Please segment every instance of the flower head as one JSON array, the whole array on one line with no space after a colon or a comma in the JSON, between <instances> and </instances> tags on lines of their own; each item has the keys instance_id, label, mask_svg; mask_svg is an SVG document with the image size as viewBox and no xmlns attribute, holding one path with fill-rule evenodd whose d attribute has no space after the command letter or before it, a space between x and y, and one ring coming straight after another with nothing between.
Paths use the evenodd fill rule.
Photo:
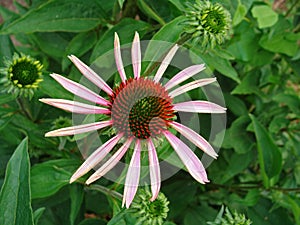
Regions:
<instances>
[{"instance_id":1,"label":"flower head","mask_svg":"<svg viewBox=\"0 0 300 225\"><path fill-rule=\"evenodd\" d=\"M42 71L43 65L39 61L34 59L29 56L23 54L19 55L18 54L14 54L12 61L7 60L5 63L7 67L0 70L6 76L1 79L2 84L4 82L5 89L8 93L12 93L16 95L16 96L20 95L24 95L26 97L32 97L34 93L34 90L38 88L38 84L42 81Z\"/></svg>"},{"instance_id":2,"label":"flower head","mask_svg":"<svg viewBox=\"0 0 300 225\"><path fill-rule=\"evenodd\" d=\"M231 28L231 18L230 14L223 6L218 3L212 3L206 0L196 0L194 4L189 4L186 12L187 20L187 27L185 31L187 33L192 34L192 38L193 42L202 44L202 46L206 46L210 45L212 48L217 44L223 44L224 40L228 39L230 34Z\"/></svg>"},{"instance_id":3,"label":"flower head","mask_svg":"<svg viewBox=\"0 0 300 225\"><path fill-rule=\"evenodd\" d=\"M168 206L169 202L163 193L159 193L157 199L154 201L148 201L149 198L151 198L151 193L146 189L140 189L135 200L134 204L132 204L132 210L138 219L138 224L146 225L150 225L154 224L159 225L163 224L164 220L167 218L167 214L169 210Z\"/></svg>"},{"instance_id":4,"label":"flower head","mask_svg":"<svg viewBox=\"0 0 300 225\"><path fill-rule=\"evenodd\" d=\"M113 89L90 68L74 56L70 56L71 60L84 76L108 94L106 98L102 97L83 86L58 74L50 74L53 78L69 91L82 98L96 105L61 99L41 99L40 101L74 113L89 114L105 114L110 119L93 123L64 128L48 132L45 136L62 136L78 134L113 126L117 134L93 152L73 175L70 182L74 181L85 174L97 165L120 141L124 144L85 182L90 184L104 175L117 164L131 145L135 145L125 180L123 204L129 207L135 195L139 184L141 151L145 149L148 153L152 196L150 200L154 201L159 194L161 178L158 158L153 140L163 137L169 142L185 165L190 174L199 182L204 184L208 181L206 172L201 162L193 151L182 141L171 132L171 128L185 137L210 156L216 159L217 155L211 145L202 137L191 129L175 121L175 112L214 113L224 113L226 109L214 103L199 100L183 102L174 104L173 99L185 92L214 82L215 78L200 79L186 84L180 87L173 88L206 68L201 64L191 66L179 72L165 84L161 84L160 80L177 50L178 46L174 45L165 57L153 78L147 77L141 77L141 53L139 36L136 32L132 45L132 57L133 75L130 79L125 73L121 57L120 42L117 34L115 35L114 52L116 64L121 80L121 84Z\"/></svg>"}]
</instances>

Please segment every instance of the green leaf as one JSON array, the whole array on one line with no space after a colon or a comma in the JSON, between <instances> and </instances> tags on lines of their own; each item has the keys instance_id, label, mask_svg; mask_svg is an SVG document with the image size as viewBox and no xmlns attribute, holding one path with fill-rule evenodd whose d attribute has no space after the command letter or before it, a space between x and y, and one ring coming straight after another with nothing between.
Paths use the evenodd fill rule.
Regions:
<instances>
[{"instance_id":1,"label":"green leaf","mask_svg":"<svg viewBox=\"0 0 300 225\"><path fill-rule=\"evenodd\" d=\"M39 209L35 210L33 214L34 218L34 224L37 225L38 225L38 222L40 218L43 214L46 208L44 207L40 207L42 208L37 208Z\"/></svg>"},{"instance_id":2,"label":"green leaf","mask_svg":"<svg viewBox=\"0 0 300 225\"><path fill-rule=\"evenodd\" d=\"M9 161L7 166L5 179L0 194L0 216L0 225L21 225L19 224L33 225L33 215L31 206L30 193L30 164L28 152L28 142L26 137L19 145Z\"/></svg>"},{"instance_id":3,"label":"green leaf","mask_svg":"<svg viewBox=\"0 0 300 225\"><path fill-rule=\"evenodd\" d=\"M79 223L78 225L104 225L108 224L104 221L99 219L91 218L93 219L86 219Z\"/></svg>"},{"instance_id":4,"label":"green leaf","mask_svg":"<svg viewBox=\"0 0 300 225\"><path fill-rule=\"evenodd\" d=\"M75 55L78 57L80 57L90 50L95 44L97 40L97 36L96 32L92 31L88 32L80 33L73 38L68 44L65 50L64 56L71 55ZM65 70L71 63L71 62L67 57L63 57L62 64L62 70Z\"/></svg>"},{"instance_id":5,"label":"green leaf","mask_svg":"<svg viewBox=\"0 0 300 225\"><path fill-rule=\"evenodd\" d=\"M274 25L278 20L278 15L277 13L273 11L271 7L266 5L260 5L258 6L254 6L251 11L253 17L257 18L258 23L258 27L262 29L263 28L270 27Z\"/></svg>"},{"instance_id":6,"label":"green leaf","mask_svg":"<svg viewBox=\"0 0 300 225\"><path fill-rule=\"evenodd\" d=\"M0 35L0 44L1 42L0 49L0 66L3 67L5 66L4 61L4 59L11 59L15 50L10 38L9 35ZM10 96L12 96L11 94ZM2 97L2 94L1 95Z\"/></svg>"},{"instance_id":7,"label":"green leaf","mask_svg":"<svg viewBox=\"0 0 300 225\"><path fill-rule=\"evenodd\" d=\"M101 22L101 18L103 18L105 13L103 11L100 5L97 1L91 0L82 1L80 0L67 0L63 1L57 0L51 0L38 7L31 10L20 18L16 20L10 24L6 27L2 29L1 34L21 33L44 32L62 31L67 32L80 32L90 30L98 26Z\"/></svg>"},{"instance_id":8,"label":"green leaf","mask_svg":"<svg viewBox=\"0 0 300 225\"><path fill-rule=\"evenodd\" d=\"M219 57L214 54L211 53L201 54L202 59L204 60L205 64L213 70L216 69L218 72L227 77L230 78L238 83L240 83L241 82L235 69L231 64L229 60ZM199 55L201 50L199 49L198 48Z\"/></svg>"},{"instance_id":9,"label":"green leaf","mask_svg":"<svg viewBox=\"0 0 300 225\"><path fill-rule=\"evenodd\" d=\"M32 199L41 198L53 195L64 186L68 185L70 178L75 170L79 166L79 162L75 160L69 159L60 159L58 160L52 160L42 163L34 165L31 170L31 183Z\"/></svg>"},{"instance_id":10,"label":"green leaf","mask_svg":"<svg viewBox=\"0 0 300 225\"><path fill-rule=\"evenodd\" d=\"M295 95L290 94L280 93L273 97L273 100L281 104L287 105L291 111L295 112L294 113L299 115L300 113L300 98Z\"/></svg>"},{"instance_id":11,"label":"green leaf","mask_svg":"<svg viewBox=\"0 0 300 225\"><path fill-rule=\"evenodd\" d=\"M114 33L117 32L119 36L121 44L121 45L132 42L133 40L134 35L135 31L137 31L141 37L150 29L150 25L147 23L140 20L136 20L128 18L124 18L124 19L103 34L102 38L98 41L92 53L90 60L92 62L96 60L97 58L110 50L112 50L114 45Z\"/></svg>"},{"instance_id":12,"label":"green leaf","mask_svg":"<svg viewBox=\"0 0 300 225\"><path fill-rule=\"evenodd\" d=\"M250 115L254 129L255 134L257 142L258 156L262 174L263 175L265 174L269 179L274 177L280 174L282 166L282 157L281 153L279 149L270 135L267 131L265 127L262 126L256 118L252 115Z\"/></svg>"},{"instance_id":13,"label":"green leaf","mask_svg":"<svg viewBox=\"0 0 300 225\"><path fill-rule=\"evenodd\" d=\"M143 12L149 17L153 19L162 25L165 25L165 21L156 13L152 10L150 6L148 5L147 4L144 0L138 0L137 2L139 9Z\"/></svg>"},{"instance_id":14,"label":"green leaf","mask_svg":"<svg viewBox=\"0 0 300 225\"><path fill-rule=\"evenodd\" d=\"M51 77L50 78L49 74L45 74L43 77L43 83L42 81L39 85L39 89L45 94L53 98L69 99L73 99L74 97L71 93L67 91L57 82Z\"/></svg>"},{"instance_id":15,"label":"green leaf","mask_svg":"<svg viewBox=\"0 0 300 225\"><path fill-rule=\"evenodd\" d=\"M235 26L238 25L243 19L247 13L247 9L246 6L244 6L240 1L233 17L232 23L234 27Z\"/></svg>"},{"instance_id":16,"label":"green leaf","mask_svg":"<svg viewBox=\"0 0 300 225\"><path fill-rule=\"evenodd\" d=\"M129 209L122 208L122 210L111 219L107 224L108 225L119 225L134 224L138 224L137 221L137 220L130 212L129 214Z\"/></svg>"},{"instance_id":17,"label":"green leaf","mask_svg":"<svg viewBox=\"0 0 300 225\"><path fill-rule=\"evenodd\" d=\"M75 220L76 220L78 214L83 202L84 196L84 194L83 185L77 184L75 183L70 186L70 193L71 205L70 220L70 224L73 225L75 224Z\"/></svg>"}]
</instances>

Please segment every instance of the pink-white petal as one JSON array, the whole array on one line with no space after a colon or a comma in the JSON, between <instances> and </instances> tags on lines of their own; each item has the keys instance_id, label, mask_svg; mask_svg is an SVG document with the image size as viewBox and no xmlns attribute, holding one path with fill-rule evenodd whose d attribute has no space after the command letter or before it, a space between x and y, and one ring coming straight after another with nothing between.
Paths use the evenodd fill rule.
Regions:
<instances>
[{"instance_id":1,"label":"pink-white petal","mask_svg":"<svg viewBox=\"0 0 300 225\"><path fill-rule=\"evenodd\" d=\"M205 169L202 164L198 157L195 154L189 147L173 134L167 130L163 132L165 136L184 164L191 175L199 182L203 184L209 182Z\"/></svg>"},{"instance_id":2,"label":"pink-white petal","mask_svg":"<svg viewBox=\"0 0 300 225\"><path fill-rule=\"evenodd\" d=\"M132 138L130 138L126 140L126 141L114 155L107 161L92 175L89 178L86 182L86 184L89 184L95 181L104 175L116 165L120 160L126 152L128 148L129 148L132 141Z\"/></svg>"},{"instance_id":3,"label":"pink-white petal","mask_svg":"<svg viewBox=\"0 0 300 225\"><path fill-rule=\"evenodd\" d=\"M91 102L106 106L108 106L112 104L107 100L80 84L66 78L60 75L56 74L50 74L51 78L52 77L59 83L67 90L72 93L78 96Z\"/></svg>"},{"instance_id":4,"label":"pink-white petal","mask_svg":"<svg viewBox=\"0 0 300 225\"><path fill-rule=\"evenodd\" d=\"M203 78L205 79L196 80L192 82L191 82L179 87L176 89L170 92L169 91L169 95L172 99L173 98L177 96L187 92L196 88L204 86L216 81L216 78Z\"/></svg>"},{"instance_id":5,"label":"pink-white petal","mask_svg":"<svg viewBox=\"0 0 300 225\"><path fill-rule=\"evenodd\" d=\"M188 102L184 102L173 104L173 109L176 111L188 112L201 113L224 113L226 112L226 108L220 106L214 103L207 101L186 101Z\"/></svg>"},{"instance_id":6,"label":"pink-white petal","mask_svg":"<svg viewBox=\"0 0 300 225\"><path fill-rule=\"evenodd\" d=\"M164 87L168 90L184 81L198 73L205 69L205 65L204 64L201 64L197 65L193 65L183 70L178 73L167 82Z\"/></svg>"},{"instance_id":7,"label":"pink-white petal","mask_svg":"<svg viewBox=\"0 0 300 225\"><path fill-rule=\"evenodd\" d=\"M157 197L159 193L161 184L161 179L160 168L158 159L155 147L151 139L149 137L148 142L148 151L149 161L150 179L151 187L152 197L150 200L150 201L154 201Z\"/></svg>"},{"instance_id":8,"label":"pink-white petal","mask_svg":"<svg viewBox=\"0 0 300 225\"><path fill-rule=\"evenodd\" d=\"M110 110L106 108L95 106L79 102L69 100L61 99L48 99L44 98L46 99L39 99L39 101L70 112L82 114L109 114L110 112Z\"/></svg>"},{"instance_id":9,"label":"pink-white petal","mask_svg":"<svg viewBox=\"0 0 300 225\"><path fill-rule=\"evenodd\" d=\"M70 183L74 182L76 180L87 173L88 172L98 164L113 148L116 145L123 135L122 134L118 134L112 138L105 143L93 152L77 170L72 176L70 179Z\"/></svg>"},{"instance_id":10,"label":"pink-white petal","mask_svg":"<svg viewBox=\"0 0 300 225\"><path fill-rule=\"evenodd\" d=\"M139 139L137 139L135 146L135 148L130 162L127 173L125 183L122 206L126 205L126 208L129 208L133 200L138 188L140 175L140 160L141 144Z\"/></svg>"},{"instance_id":11,"label":"pink-white petal","mask_svg":"<svg viewBox=\"0 0 300 225\"><path fill-rule=\"evenodd\" d=\"M123 63L121 55L120 43L119 38L117 34L118 33L115 33L114 48L115 61L116 63L117 69L119 73L120 77L123 83L124 82L126 81L126 75L124 69Z\"/></svg>"},{"instance_id":12,"label":"pink-white petal","mask_svg":"<svg viewBox=\"0 0 300 225\"><path fill-rule=\"evenodd\" d=\"M184 136L190 141L207 154L214 158L217 158L218 155L217 154L209 143L200 135L191 129L179 123L172 121L173 122L169 122L169 125Z\"/></svg>"},{"instance_id":13,"label":"pink-white petal","mask_svg":"<svg viewBox=\"0 0 300 225\"><path fill-rule=\"evenodd\" d=\"M69 57L69 58L79 70L84 76L97 86L104 91L109 95L113 95L113 91L105 81L96 73L88 66L78 59L76 56L72 55L67 57Z\"/></svg>"},{"instance_id":14,"label":"pink-white petal","mask_svg":"<svg viewBox=\"0 0 300 225\"><path fill-rule=\"evenodd\" d=\"M45 137L64 136L74 135L77 134L84 133L96 130L101 129L105 127L110 126L112 123L111 119L110 121L104 121L87 124L80 125L69 127L59 129L52 131L49 132L45 134Z\"/></svg>"},{"instance_id":15,"label":"pink-white petal","mask_svg":"<svg viewBox=\"0 0 300 225\"><path fill-rule=\"evenodd\" d=\"M156 73L153 80L155 81L153 82L157 82L156 83L160 81L160 80L167 68L175 54L178 49L179 48L177 44L175 44L167 54L166 56L161 63L161 64Z\"/></svg>"},{"instance_id":16,"label":"pink-white petal","mask_svg":"<svg viewBox=\"0 0 300 225\"><path fill-rule=\"evenodd\" d=\"M139 35L136 31L135 33L135 36L132 45L132 52L131 50L132 58L132 62L133 68L134 78L138 78L140 77L141 67L141 55L140 40Z\"/></svg>"}]
</instances>

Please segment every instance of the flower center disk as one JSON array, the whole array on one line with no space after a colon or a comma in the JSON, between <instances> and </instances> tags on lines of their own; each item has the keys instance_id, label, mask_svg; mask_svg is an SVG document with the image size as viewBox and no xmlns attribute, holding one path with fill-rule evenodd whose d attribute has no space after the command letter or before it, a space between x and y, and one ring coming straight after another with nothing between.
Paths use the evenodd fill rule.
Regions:
<instances>
[{"instance_id":1,"label":"flower center disk","mask_svg":"<svg viewBox=\"0 0 300 225\"><path fill-rule=\"evenodd\" d=\"M154 137L158 135L167 128L168 121L175 116L172 104L172 100L168 95L167 90L158 83L154 83L151 79L140 78L138 79L129 79L114 90L114 94L111 98L112 105L111 114L113 125L116 129L127 137L135 137L141 139L146 139L150 137Z\"/></svg>"}]
</instances>

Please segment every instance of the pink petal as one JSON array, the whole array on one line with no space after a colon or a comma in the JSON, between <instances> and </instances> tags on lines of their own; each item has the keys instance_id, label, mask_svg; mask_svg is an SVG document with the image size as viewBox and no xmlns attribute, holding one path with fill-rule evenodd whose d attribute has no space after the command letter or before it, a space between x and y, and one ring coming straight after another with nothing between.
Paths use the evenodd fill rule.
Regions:
<instances>
[{"instance_id":1,"label":"pink petal","mask_svg":"<svg viewBox=\"0 0 300 225\"><path fill-rule=\"evenodd\" d=\"M157 83L158 82L159 82L164 73L168 66L175 54L178 49L179 48L177 44L175 44L168 53L161 63L160 67L159 67L153 80Z\"/></svg>"},{"instance_id":2,"label":"pink petal","mask_svg":"<svg viewBox=\"0 0 300 225\"><path fill-rule=\"evenodd\" d=\"M45 134L45 137L61 136L65 136L83 133L96 130L101 129L105 127L110 126L112 123L112 121L101 121L103 122L98 122L87 124L80 125L69 127L59 129L52 131L49 132Z\"/></svg>"},{"instance_id":3,"label":"pink petal","mask_svg":"<svg viewBox=\"0 0 300 225\"><path fill-rule=\"evenodd\" d=\"M171 79L166 83L164 87L168 90L184 81L198 73L205 69L205 65L204 64L200 64L198 65L194 65L187 68L183 70L178 73Z\"/></svg>"},{"instance_id":4,"label":"pink petal","mask_svg":"<svg viewBox=\"0 0 300 225\"><path fill-rule=\"evenodd\" d=\"M102 97L88 89L82 85L66 78L60 75L56 74L50 74L50 76L51 76L67 90L72 93L78 96L91 102L106 106L112 105L111 104L111 103Z\"/></svg>"},{"instance_id":5,"label":"pink petal","mask_svg":"<svg viewBox=\"0 0 300 225\"><path fill-rule=\"evenodd\" d=\"M120 149L107 161L91 176L89 178L86 182L86 184L90 184L104 175L116 165L120 160L126 152L128 148L129 148L132 141L132 138L130 138L126 140L126 141Z\"/></svg>"},{"instance_id":6,"label":"pink petal","mask_svg":"<svg viewBox=\"0 0 300 225\"><path fill-rule=\"evenodd\" d=\"M118 134L109 140L100 147L93 152L77 170L72 176L70 180L70 183L74 182L76 180L87 173L88 172L98 164L113 148L116 145L123 135L122 134Z\"/></svg>"},{"instance_id":7,"label":"pink petal","mask_svg":"<svg viewBox=\"0 0 300 225\"><path fill-rule=\"evenodd\" d=\"M203 79L197 80L194 81L179 87L176 89L170 92L169 95L172 99L173 98L179 95L187 92L196 88L204 86L213 82L216 81L216 78L207 78Z\"/></svg>"},{"instance_id":8,"label":"pink petal","mask_svg":"<svg viewBox=\"0 0 300 225\"><path fill-rule=\"evenodd\" d=\"M159 193L161 184L161 179L159 163L155 147L151 139L149 137L148 142L148 147L149 163L150 177L151 183L151 187L152 197L150 200L150 201L154 201L157 197Z\"/></svg>"},{"instance_id":9,"label":"pink petal","mask_svg":"<svg viewBox=\"0 0 300 225\"><path fill-rule=\"evenodd\" d=\"M224 113L226 112L226 108L220 106L214 103L206 101L186 101L188 102L184 102L173 104L173 109L176 111L188 112L203 113Z\"/></svg>"},{"instance_id":10,"label":"pink petal","mask_svg":"<svg viewBox=\"0 0 300 225\"><path fill-rule=\"evenodd\" d=\"M132 53L131 51L132 57L132 61L134 76L134 78L138 78L140 77L141 65L141 53L140 42L139 35L136 31L135 33L135 36L132 45Z\"/></svg>"},{"instance_id":11,"label":"pink petal","mask_svg":"<svg viewBox=\"0 0 300 225\"><path fill-rule=\"evenodd\" d=\"M207 179L207 175L205 169L202 164L201 162L195 154L190 148L174 135L170 132L166 130L164 133L165 136L184 164L191 175L199 182L203 184L210 181Z\"/></svg>"},{"instance_id":12,"label":"pink petal","mask_svg":"<svg viewBox=\"0 0 300 225\"><path fill-rule=\"evenodd\" d=\"M119 72L122 82L124 82L125 84L126 79L126 75L124 70L123 61L122 63L121 53L119 37L118 37L117 33L115 33L114 50L115 59L118 72Z\"/></svg>"},{"instance_id":13,"label":"pink petal","mask_svg":"<svg viewBox=\"0 0 300 225\"><path fill-rule=\"evenodd\" d=\"M100 107L74 101L62 99L39 99L39 101L53 106L61 109L75 113L84 114L109 114L110 112L110 110L105 108Z\"/></svg>"},{"instance_id":14,"label":"pink petal","mask_svg":"<svg viewBox=\"0 0 300 225\"><path fill-rule=\"evenodd\" d=\"M207 154L216 159L216 158L218 155L217 154L209 143L201 136L197 133L191 129L183 125L176 122L169 122L169 123L173 128L184 136L190 141Z\"/></svg>"},{"instance_id":15,"label":"pink petal","mask_svg":"<svg viewBox=\"0 0 300 225\"><path fill-rule=\"evenodd\" d=\"M138 188L140 175L140 158L141 144L139 138L138 140L137 138L135 147L130 163L127 173L125 183L122 207L126 202L126 208L129 208L133 200Z\"/></svg>"},{"instance_id":16,"label":"pink petal","mask_svg":"<svg viewBox=\"0 0 300 225\"><path fill-rule=\"evenodd\" d=\"M109 95L113 95L113 91L105 81L96 73L89 67L77 58L76 56L72 55L67 57L69 57L69 58L79 70L84 76L97 86L104 91Z\"/></svg>"}]
</instances>

